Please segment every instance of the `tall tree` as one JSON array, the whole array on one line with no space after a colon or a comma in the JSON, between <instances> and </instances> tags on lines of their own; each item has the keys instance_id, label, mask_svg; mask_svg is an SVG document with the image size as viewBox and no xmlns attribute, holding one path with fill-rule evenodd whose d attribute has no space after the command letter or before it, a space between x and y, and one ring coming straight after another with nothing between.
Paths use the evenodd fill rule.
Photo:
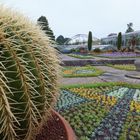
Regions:
<instances>
[{"instance_id":1,"label":"tall tree","mask_svg":"<svg viewBox=\"0 0 140 140\"><path fill-rule=\"evenodd\" d=\"M121 49L122 43L122 36L121 32L118 33L117 42L117 48L120 52Z\"/></svg>"},{"instance_id":2,"label":"tall tree","mask_svg":"<svg viewBox=\"0 0 140 140\"><path fill-rule=\"evenodd\" d=\"M38 25L40 25L41 26L43 31L45 32L48 37L50 37L51 40L55 41L55 37L53 32L49 26L49 24L47 18L45 16L41 16L37 21Z\"/></svg>"},{"instance_id":3,"label":"tall tree","mask_svg":"<svg viewBox=\"0 0 140 140\"><path fill-rule=\"evenodd\" d=\"M60 45L64 45L65 42L71 38L66 38L68 37L65 38L61 35L56 38L56 42Z\"/></svg>"},{"instance_id":4,"label":"tall tree","mask_svg":"<svg viewBox=\"0 0 140 140\"><path fill-rule=\"evenodd\" d=\"M127 28L126 33L133 32L135 30L131 27L133 27L133 23L129 23L128 25L127 23Z\"/></svg>"},{"instance_id":5,"label":"tall tree","mask_svg":"<svg viewBox=\"0 0 140 140\"><path fill-rule=\"evenodd\" d=\"M61 35L56 38L56 42L60 45L63 45L64 43L64 37Z\"/></svg>"},{"instance_id":6,"label":"tall tree","mask_svg":"<svg viewBox=\"0 0 140 140\"><path fill-rule=\"evenodd\" d=\"M91 51L92 47L92 33L93 32L89 31L88 36L88 50Z\"/></svg>"}]
</instances>

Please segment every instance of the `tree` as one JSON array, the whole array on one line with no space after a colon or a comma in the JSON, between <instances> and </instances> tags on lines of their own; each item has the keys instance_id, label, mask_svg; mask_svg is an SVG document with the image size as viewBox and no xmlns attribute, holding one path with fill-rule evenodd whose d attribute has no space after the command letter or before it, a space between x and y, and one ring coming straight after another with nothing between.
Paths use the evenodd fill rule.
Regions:
<instances>
[{"instance_id":1,"label":"tree","mask_svg":"<svg viewBox=\"0 0 140 140\"><path fill-rule=\"evenodd\" d=\"M66 41L70 39L71 38L65 38L61 35L56 38L56 41L59 45L63 45Z\"/></svg>"},{"instance_id":2,"label":"tree","mask_svg":"<svg viewBox=\"0 0 140 140\"><path fill-rule=\"evenodd\" d=\"M117 48L120 52L121 49L122 43L122 36L121 32L118 33L117 42Z\"/></svg>"},{"instance_id":3,"label":"tree","mask_svg":"<svg viewBox=\"0 0 140 140\"><path fill-rule=\"evenodd\" d=\"M133 28L132 30L133 23L129 23L128 25L127 23L127 28L126 33L133 32L134 30Z\"/></svg>"},{"instance_id":4,"label":"tree","mask_svg":"<svg viewBox=\"0 0 140 140\"><path fill-rule=\"evenodd\" d=\"M63 45L65 40L63 36L61 35L57 37L56 40L56 41L59 45Z\"/></svg>"},{"instance_id":5,"label":"tree","mask_svg":"<svg viewBox=\"0 0 140 140\"><path fill-rule=\"evenodd\" d=\"M88 50L91 51L92 47L92 33L93 32L89 31L88 38Z\"/></svg>"},{"instance_id":6,"label":"tree","mask_svg":"<svg viewBox=\"0 0 140 140\"><path fill-rule=\"evenodd\" d=\"M55 37L53 32L49 26L48 20L47 20L45 16L41 16L37 21L37 24L41 26L43 31L44 31L49 38L53 41L55 41Z\"/></svg>"}]
</instances>

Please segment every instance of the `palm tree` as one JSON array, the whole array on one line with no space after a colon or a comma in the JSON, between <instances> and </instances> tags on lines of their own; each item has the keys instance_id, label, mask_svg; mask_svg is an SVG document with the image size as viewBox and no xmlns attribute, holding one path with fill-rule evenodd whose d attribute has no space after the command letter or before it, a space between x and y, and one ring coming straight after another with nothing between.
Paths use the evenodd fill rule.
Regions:
<instances>
[{"instance_id":1,"label":"palm tree","mask_svg":"<svg viewBox=\"0 0 140 140\"><path fill-rule=\"evenodd\" d=\"M132 30L133 24L134 23L129 23L128 25L127 23L127 28L126 33L133 32L134 30L133 28Z\"/></svg>"}]
</instances>

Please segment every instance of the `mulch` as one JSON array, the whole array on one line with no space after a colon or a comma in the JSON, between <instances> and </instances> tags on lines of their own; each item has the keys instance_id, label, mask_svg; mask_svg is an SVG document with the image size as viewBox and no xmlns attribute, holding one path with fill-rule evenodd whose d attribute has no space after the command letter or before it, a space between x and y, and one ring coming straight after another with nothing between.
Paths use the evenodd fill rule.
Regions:
<instances>
[{"instance_id":1,"label":"mulch","mask_svg":"<svg viewBox=\"0 0 140 140\"><path fill-rule=\"evenodd\" d=\"M48 120L47 125L44 125L40 133L38 135L37 133L36 140L67 140L68 138L67 139L67 134L64 126L60 118L55 114L53 114L52 118Z\"/></svg>"}]
</instances>

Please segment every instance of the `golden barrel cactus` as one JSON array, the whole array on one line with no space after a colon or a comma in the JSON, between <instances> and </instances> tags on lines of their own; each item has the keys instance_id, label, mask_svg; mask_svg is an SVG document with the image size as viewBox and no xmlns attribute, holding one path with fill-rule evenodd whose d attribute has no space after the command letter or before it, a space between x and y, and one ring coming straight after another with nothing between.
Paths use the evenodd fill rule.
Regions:
<instances>
[{"instance_id":1,"label":"golden barrel cactus","mask_svg":"<svg viewBox=\"0 0 140 140\"><path fill-rule=\"evenodd\" d=\"M38 128L49 113L56 99L58 91L58 80L60 67L59 66L59 61L57 52L51 46L49 39L45 34L38 26L34 24L22 15L9 9L4 7L0 7L0 140L29 140L34 139L34 133L37 127Z\"/></svg>"}]
</instances>

